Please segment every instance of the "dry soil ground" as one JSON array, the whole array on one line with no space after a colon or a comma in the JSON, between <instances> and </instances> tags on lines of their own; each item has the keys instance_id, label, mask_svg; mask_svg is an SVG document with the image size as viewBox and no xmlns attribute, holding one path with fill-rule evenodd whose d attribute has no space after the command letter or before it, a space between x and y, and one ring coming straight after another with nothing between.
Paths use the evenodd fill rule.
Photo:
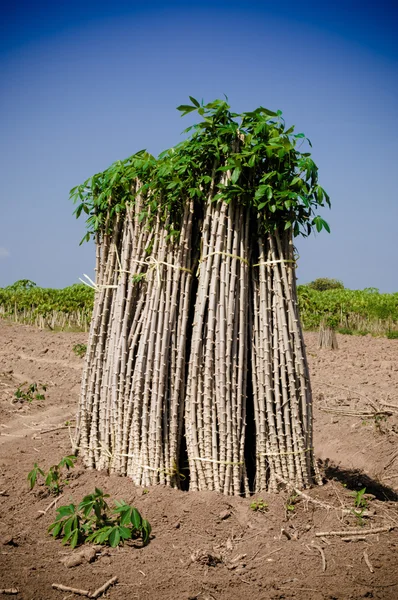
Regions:
<instances>
[{"instance_id":1,"label":"dry soil ground","mask_svg":"<svg viewBox=\"0 0 398 600\"><path fill-rule=\"evenodd\" d=\"M83 361L72 353L73 344L86 342L86 334L54 333L0 321L0 589L18 589L17 599L56 600L79 598L70 593L52 589L53 582L92 591L115 575L119 581L106 592L108 599L169 600L317 599L398 598L398 414L398 341L365 337L338 336L339 351L318 350L316 334L305 334L315 401L315 446L325 478L325 485L308 491L308 495L332 506L329 510L303 498L289 499L289 492L259 495L268 508L266 512L253 511L250 506L253 499L228 498L214 493L192 493L157 487L144 491L125 478L110 477L105 473L87 472L77 464L60 500L61 505L78 500L98 486L115 498L133 503L152 524L153 534L149 545L143 548L128 544L121 548L99 550L94 561L68 568L63 562L73 551L48 535L47 530L55 515L55 507L41 515L52 500L42 485L29 492L26 478L35 461L46 469L71 451L69 431L65 424L75 417ZM14 392L24 381L48 384L44 401L14 403ZM343 515L342 508L351 509L354 505L353 493L364 486L369 493L367 515L361 522L353 515ZM361 529L360 536L321 536L316 534L344 530ZM370 528L391 528L389 531L369 534Z\"/></svg>"}]
</instances>

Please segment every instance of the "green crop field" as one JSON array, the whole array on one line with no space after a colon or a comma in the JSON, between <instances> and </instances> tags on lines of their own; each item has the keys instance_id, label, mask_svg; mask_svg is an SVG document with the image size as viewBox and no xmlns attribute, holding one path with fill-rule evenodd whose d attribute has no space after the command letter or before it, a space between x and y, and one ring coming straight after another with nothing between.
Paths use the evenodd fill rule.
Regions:
<instances>
[{"instance_id":1,"label":"green crop field","mask_svg":"<svg viewBox=\"0 0 398 600\"><path fill-rule=\"evenodd\" d=\"M392 338L398 330L398 293L389 294L379 293L377 289L369 288L364 290L332 289L321 291L314 289L309 285L300 285L298 289L298 299L301 317L304 329L309 330L317 329L322 321L331 327L342 333L357 333L361 334L370 333L378 335L386 334Z\"/></svg>"},{"instance_id":2,"label":"green crop field","mask_svg":"<svg viewBox=\"0 0 398 600\"><path fill-rule=\"evenodd\" d=\"M82 284L77 284L61 289L42 288L28 280L21 280L12 285L5 288L0 288L0 316L19 323L29 324L44 328L67 330L80 330L87 331L90 323L94 297L94 289Z\"/></svg>"},{"instance_id":3,"label":"green crop field","mask_svg":"<svg viewBox=\"0 0 398 600\"><path fill-rule=\"evenodd\" d=\"M394 338L398 333L398 293L388 294L379 292L373 288L362 290L351 290L342 288L321 290L313 289L310 285L299 285L298 290L298 300L301 319L305 330L316 330L322 321L342 333L386 335ZM61 289L42 288L27 280L23 280L5 288L0 288L0 316L16 322L35 325L41 328L88 331L94 300L94 289L82 284L77 284Z\"/></svg>"}]
</instances>

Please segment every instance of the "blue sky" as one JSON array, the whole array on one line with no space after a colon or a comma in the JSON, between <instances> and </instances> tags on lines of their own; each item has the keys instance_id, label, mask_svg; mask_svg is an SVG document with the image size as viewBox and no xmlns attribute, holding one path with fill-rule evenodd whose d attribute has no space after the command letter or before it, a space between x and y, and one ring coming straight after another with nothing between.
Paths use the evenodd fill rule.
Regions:
<instances>
[{"instance_id":1,"label":"blue sky","mask_svg":"<svg viewBox=\"0 0 398 600\"><path fill-rule=\"evenodd\" d=\"M77 282L84 272L93 277L94 253L92 245L78 246L84 231L84 221L74 219L67 192L93 174L145 147L154 154L180 141L180 133L189 123L174 109L191 95L208 101L227 94L234 111L251 110L259 105L282 110L287 123L308 136L313 144L313 157L320 170L320 182L332 198L332 210L324 213L333 231L297 241L300 257L298 274L301 284L319 277L339 278L349 288L376 287L385 292L398 291L397 197L395 143L398 121L398 47L396 32L398 10L392 3L348 2L321 3L309 0L302 7L296 2L273 3L265 1L161 2L41 2L35 2L16 2L2 9L0 37L0 160L1 168L0 287L26 277L45 287L62 287Z\"/></svg>"}]
</instances>

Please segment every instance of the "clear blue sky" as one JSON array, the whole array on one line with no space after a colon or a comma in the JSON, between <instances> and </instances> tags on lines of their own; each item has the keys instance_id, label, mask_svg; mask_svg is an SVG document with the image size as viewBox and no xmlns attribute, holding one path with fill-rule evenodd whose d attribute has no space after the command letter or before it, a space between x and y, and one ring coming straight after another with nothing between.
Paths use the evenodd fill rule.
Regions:
<instances>
[{"instance_id":1,"label":"clear blue sky","mask_svg":"<svg viewBox=\"0 0 398 600\"><path fill-rule=\"evenodd\" d=\"M181 131L187 124L174 109L191 95L209 101L226 94L237 112L261 106L282 110L287 123L306 133L313 143L313 156L320 169L320 181L332 198L332 210L324 213L333 233L296 241L300 255L298 274L301 284L319 277L338 278L349 288L376 287L385 292L398 291L398 223L396 142L398 119L398 78L397 5L392 2L340 1L325 4L316 0L275 2L240 1L120 1L16 2L3 4L0 21L0 157L1 172L0 287L26 277L45 287L62 287L77 282L84 272L93 277L94 253L92 245L78 246L85 229L83 220L76 221L68 195L69 189L118 159L122 159L145 147L154 155L179 141Z\"/></svg>"}]
</instances>

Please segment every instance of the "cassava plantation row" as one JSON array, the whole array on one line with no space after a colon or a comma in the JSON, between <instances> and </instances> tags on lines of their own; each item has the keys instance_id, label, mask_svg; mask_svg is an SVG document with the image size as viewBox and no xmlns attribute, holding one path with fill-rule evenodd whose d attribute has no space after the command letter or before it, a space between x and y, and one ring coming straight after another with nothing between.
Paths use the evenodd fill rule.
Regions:
<instances>
[{"instance_id":1,"label":"cassava plantation row","mask_svg":"<svg viewBox=\"0 0 398 600\"><path fill-rule=\"evenodd\" d=\"M178 107L184 115L197 110L203 121L187 129L191 136L156 159L143 150L70 191L73 200L78 203L75 215L88 214L86 240L94 235L97 249L95 302L84 371L76 435L76 448L88 466L129 476L138 485L166 484L238 495L266 489L277 490L279 477L301 488L315 480L320 483L313 452L311 391L297 303L293 236L310 234L314 226L318 231L329 226L314 211L330 199L317 182L317 168L308 153L300 153L296 146L305 136L286 128L281 114L262 108L239 115L231 112L226 102L218 100L204 106L191 97L192 104Z\"/></svg>"}]
</instances>

